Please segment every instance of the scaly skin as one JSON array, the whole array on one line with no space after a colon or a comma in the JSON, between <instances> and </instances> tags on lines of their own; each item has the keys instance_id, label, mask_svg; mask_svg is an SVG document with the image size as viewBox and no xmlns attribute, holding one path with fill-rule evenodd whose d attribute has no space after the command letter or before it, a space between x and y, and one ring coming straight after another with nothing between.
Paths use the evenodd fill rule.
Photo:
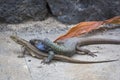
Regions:
<instances>
[{"instance_id":1,"label":"scaly skin","mask_svg":"<svg viewBox=\"0 0 120 80\"><path fill-rule=\"evenodd\" d=\"M72 40L64 42L63 43L62 45L57 45L59 44L54 43L48 39L46 37L45 39L41 41L42 40L34 40L36 39L32 40L31 41L35 44L34 47L35 45L37 49L37 46L36 45L41 42L45 45L46 45L52 49L53 52L54 50L54 54L57 54L71 57L72 56L77 53L80 54L86 54L92 56L92 57L96 56L98 55L96 55L92 52L89 50L82 48L82 46L94 44L120 44L120 40L112 39L108 39L96 38L92 39L94 38L79 39L81 38L75 38L73 39L72 37ZM45 62L47 62L51 61L54 56L53 54L50 54L48 55L53 57L51 58L46 58Z\"/></svg>"},{"instance_id":2,"label":"scaly skin","mask_svg":"<svg viewBox=\"0 0 120 80\"><path fill-rule=\"evenodd\" d=\"M48 55L44 53L41 52L32 45L27 41L19 37L15 36L10 36L10 38L18 44L19 44L25 47L26 49L27 47L27 51L28 50L33 53L34 53L34 57L40 58L40 59L44 57L47 57ZM82 61L70 58L65 56L59 55L54 55L54 59L58 60L65 61L72 63L78 63L87 64L94 63L98 63L111 62L116 61L119 59L115 59L111 60L113 59L109 60L97 61Z\"/></svg>"},{"instance_id":3,"label":"scaly skin","mask_svg":"<svg viewBox=\"0 0 120 80\"><path fill-rule=\"evenodd\" d=\"M55 43L54 43L48 39L46 37L44 40L45 45L50 46L48 47L52 48L53 51L57 54L68 56L72 56L77 53L84 52L82 53L88 54L94 56L94 54L90 51L86 49L81 48L82 46L94 44L118 44L119 45L120 44L120 40L110 39L95 38L91 38L81 39L77 38L79 39L74 41L78 41L76 43L73 41L70 42L65 45L61 46L63 45L59 45ZM68 46L66 45L69 44Z\"/></svg>"},{"instance_id":4,"label":"scaly skin","mask_svg":"<svg viewBox=\"0 0 120 80\"><path fill-rule=\"evenodd\" d=\"M68 47L60 45L59 45L56 43L54 43L47 38L45 38L43 42L43 43L51 48L52 48L53 51L57 54L62 55L69 56L69 57L74 55L76 52L76 50L72 47Z\"/></svg>"},{"instance_id":5,"label":"scaly skin","mask_svg":"<svg viewBox=\"0 0 120 80\"><path fill-rule=\"evenodd\" d=\"M113 39L109 39L95 38L87 38L83 40L78 42L77 45L82 46L96 44L115 44L118 45L116 44L120 45L120 40Z\"/></svg>"}]
</instances>

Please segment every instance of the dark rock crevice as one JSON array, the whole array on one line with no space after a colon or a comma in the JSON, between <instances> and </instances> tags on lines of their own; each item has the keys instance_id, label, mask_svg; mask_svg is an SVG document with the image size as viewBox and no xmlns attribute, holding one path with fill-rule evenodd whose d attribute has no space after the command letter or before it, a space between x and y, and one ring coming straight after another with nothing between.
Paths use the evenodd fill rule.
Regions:
<instances>
[{"instance_id":1,"label":"dark rock crevice","mask_svg":"<svg viewBox=\"0 0 120 80\"><path fill-rule=\"evenodd\" d=\"M33 20L37 21L35 20L45 20L48 16L52 16L56 18L58 20L64 23L73 24L80 23L78 22L84 21L99 20L103 20L111 18L115 16L116 16L120 15L120 0L96 0L98 1L92 0L0 0L0 22L15 23L20 23L29 20Z\"/></svg>"},{"instance_id":2,"label":"dark rock crevice","mask_svg":"<svg viewBox=\"0 0 120 80\"><path fill-rule=\"evenodd\" d=\"M98 1L90 0L56 0L58 1L54 0L47 0L47 1L49 5L53 15L56 16L57 19L62 22L65 23L73 24L76 23L83 21L99 20L104 20L115 16L120 15L120 1L118 0L96 0ZM118 9L115 9L116 8Z\"/></svg>"},{"instance_id":3,"label":"dark rock crevice","mask_svg":"<svg viewBox=\"0 0 120 80\"><path fill-rule=\"evenodd\" d=\"M47 16L48 12L46 6L46 2L43 0L0 0L0 18L1 18L0 20L3 21L7 22L8 23L20 23L22 22L30 19L35 20L44 20Z\"/></svg>"}]
</instances>

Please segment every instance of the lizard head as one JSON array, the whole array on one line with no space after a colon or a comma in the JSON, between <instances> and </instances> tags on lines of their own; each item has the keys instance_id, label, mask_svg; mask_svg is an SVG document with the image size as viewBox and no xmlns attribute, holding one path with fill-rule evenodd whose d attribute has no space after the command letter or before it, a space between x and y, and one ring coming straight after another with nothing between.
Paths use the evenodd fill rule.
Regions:
<instances>
[{"instance_id":1,"label":"lizard head","mask_svg":"<svg viewBox=\"0 0 120 80\"><path fill-rule=\"evenodd\" d=\"M14 41L19 44L22 44L21 39L23 39L17 36L10 36L10 38Z\"/></svg>"},{"instance_id":2,"label":"lizard head","mask_svg":"<svg viewBox=\"0 0 120 80\"><path fill-rule=\"evenodd\" d=\"M31 39L29 42L38 49L43 52L47 52L50 48L46 45L44 44L44 40L40 39Z\"/></svg>"},{"instance_id":3,"label":"lizard head","mask_svg":"<svg viewBox=\"0 0 120 80\"><path fill-rule=\"evenodd\" d=\"M29 42L33 45L35 45L39 43L43 43L43 40L37 39L31 39Z\"/></svg>"}]
</instances>

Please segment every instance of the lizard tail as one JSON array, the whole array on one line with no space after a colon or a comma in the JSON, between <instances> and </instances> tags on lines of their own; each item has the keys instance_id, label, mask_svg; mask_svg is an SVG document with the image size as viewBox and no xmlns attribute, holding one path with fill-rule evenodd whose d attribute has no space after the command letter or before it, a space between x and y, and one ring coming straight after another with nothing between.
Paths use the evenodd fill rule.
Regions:
<instances>
[{"instance_id":1,"label":"lizard tail","mask_svg":"<svg viewBox=\"0 0 120 80\"><path fill-rule=\"evenodd\" d=\"M112 39L108 39L96 38L88 38L84 39L82 41L78 42L78 44L76 45L81 46L89 45L96 44L120 44L120 40Z\"/></svg>"},{"instance_id":2,"label":"lizard tail","mask_svg":"<svg viewBox=\"0 0 120 80\"><path fill-rule=\"evenodd\" d=\"M55 55L54 59L66 62L74 63L87 64L99 63L103 63L110 62L118 61L120 59L113 59L107 60L95 61L84 61L70 58L65 56L59 55L60 56L56 55Z\"/></svg>"}]
</instances>

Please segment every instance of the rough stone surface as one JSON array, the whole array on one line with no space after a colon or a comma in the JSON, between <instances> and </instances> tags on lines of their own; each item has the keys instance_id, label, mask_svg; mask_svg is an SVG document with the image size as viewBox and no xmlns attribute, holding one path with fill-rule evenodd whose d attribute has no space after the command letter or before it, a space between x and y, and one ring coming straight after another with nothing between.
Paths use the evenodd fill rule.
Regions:
<instances>
[{"instance_id":1,"label":"rough stone surface","mask_svg":"<svg viewBox=\"0 0 120 80\"><path fill-rule=\"evenodd\" d=\"M0 24L0 80L120 80L120 45L115 45L111 44L107 45L90 45L85 47L85 49L88 49L92 51L93 52L97 52L98 50L98 53L94 53L98 56L94 58L86 55L77 55L72 58L75 58L80 60L93 61L97 60L114 59L119 59L119 61L112 62L108 63L94 64L76 64L63 62L57 61L52 61L50 65L41 64L41 60L26 55L25 58L17 58L17 56L21 54L21 46L17 44L8 37L11 35L17 35L27 40L29 40L35 38L41 39L46 37L50 39L50 40L54 40L60 35L66 32L66 30L70 27L72 27L72 25L69 25L63 24L59 22L52 18L49 18L43 21L38 21L34 22L30 21L23 24L24 23L18 24ZM103 30L91 32L91 34L87 34L81 37L82 38L90 37L101 38L107 38L107 39L111 38L120 40L120 27L116 28L114 28Z\"/></svg>"},{"instance_id":2,"label":"rough stone surface","mask_svg":"<svg viewBox=\"0 0 120 80\"><path fill-rule=\"evenodd\" d=\"M103 20L114 17L115 16L120 15L120 0L96 0L98 1L90 0L0 0L0 22L15 23L19 23L28 20L44 20L48 15L46 14L51 14L55 17L60 21L66 23L72 24L81 22L82 21L99 20Z\"/></svg>"},{"instance_id":3,"label":"rough stone surface","mask_svg":"<svg viewBox=\"0 0 120 80\"><path fill-rule=\"evenodd\" d=\"M30 72L28 66L27 67L26 62L24 58L19 59L18 57L17 59L17 54L21 53L17 50L21 47L16 45L18 48L15 48L14 45L11 45L15 43L10 43L10 40L8 36L6 35L1 34L1 31L0 33L0 80L32 80ZM14 46L14 51L10 51L13 49ZM13 53L15 52L16 54Z\"/></svg>"},{"instance_id":4,"label":"rough stone surface","mask_svg":"<svg viewBox=\"0 0 120 80\"><path fill-rule=\"evenodd\" d=\"M120 15L120 1L118 0L96 0L98 1L90 0L47 0L48 4L53 15L57 17L57 19L65 23L77 23L82 21L95 20L103 20L113 17L117 15Z\"/></svg>"},{"instance_id":5,"label":"rough stone surface","mask_svg":"<svg viewBox=\"0 0 120 80\"><path fill-rule=\"evenodd\" d=\"M23 22L23 21L28 19L37 20L44 20L46 17L48 12L46 7L46 3L45 0L0 0L0 21L4 22L13 23L18 23Z\"/></svg>"}]
</instances>

